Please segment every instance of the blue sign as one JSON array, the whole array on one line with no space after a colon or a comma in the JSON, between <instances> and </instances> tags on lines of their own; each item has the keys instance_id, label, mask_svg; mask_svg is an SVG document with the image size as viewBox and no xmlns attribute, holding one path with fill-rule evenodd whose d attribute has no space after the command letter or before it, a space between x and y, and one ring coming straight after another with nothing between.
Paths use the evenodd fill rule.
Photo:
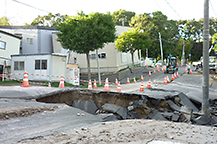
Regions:
<instances>
[{"instance_id":1,"label":"blue sign","mask_svg":"<svg viewBox=\"0 0 217 144\"><path fill-rule=\"evenodd\" d=\"M191 56L191 54L188 55Z\"/></svg>"}]
</instances>

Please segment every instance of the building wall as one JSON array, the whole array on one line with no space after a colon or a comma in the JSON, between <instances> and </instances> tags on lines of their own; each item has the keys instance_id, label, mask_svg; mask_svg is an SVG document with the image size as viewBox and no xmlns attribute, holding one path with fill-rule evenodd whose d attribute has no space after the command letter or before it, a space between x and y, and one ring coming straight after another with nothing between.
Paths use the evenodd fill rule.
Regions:
<instances>
[{"instance_id":1,"label":"building wall","mask_svg":"<svg viewBox=\"0 0 217 144\"><path fill-rule=\"evenodd\" d=\"M33 54L48 53L52 53L53 51L52 34L52 32L56 32L56 30L43 28L31 27L28 28L28 26L26 27L21 28L18 26L20 28L16 28L16 26L13 28L9 28L11 27L6 28L6 26L2 28L0 25L0 30L5 31L9 33L16 34L21 34L22 36L22 54ZM27 38L31 38L33 39L33 43L32 44L28 44L27 42Z\"/></svg>"},{"instance_id":2,"label":"building wall","mask_svg":"<svg viewBox=\"0 0 217 144\"><path fill-rule=\"evenodd\" d=\"M6 60L10 60L11 59L11 55L14 54L19 54L20 39L16 38L0 32L0 41L5 42L6 42L6 47L5 49L1 49L0 47L0 65L4 65L4 61Z\"/></svg>"},{"instance_id":3,"label":"building wall","mask_svg":"<svg viewBox=\"0 0 217 144\"><path fill-rule=\"evenodd\" d=\"M52 56L52 69L51 67L52 71L52 75L54 75L55 77L52 78L52 80L57 81L59 81L61 76L64 76L65 78L66 74L66 57L58 56ZM56 75L57 76L59 76L57 79Z\"/></svg>"},{"instance_id":4,"label":"building wall","mask_svg":"<svg viewBox=\"0 0 217 144\"><path fill-rule=\"evenodd\" d=\"M66 64L65 59L66 61L66 56L60 56L48 54L42 55L37 54L39 55L20 55L12 56L11 72L12 74L14 73L16 75L12 75L12 78L21 79L23 79L23 74L26 70L28 74L29 73L28 79L30 80L39 81L60 81L61 76L62 74L65 78L66 70ZM38 70L35 69L35 60L47 60L47 69L45 70L42 69ZM17 61L21 62L24 61L24 69L22 70L14 70L14 62L18 62ZM18 74L21 73L21 75ZM49 74L49 78L48 76Z\"/></svg>"}]
</instances>

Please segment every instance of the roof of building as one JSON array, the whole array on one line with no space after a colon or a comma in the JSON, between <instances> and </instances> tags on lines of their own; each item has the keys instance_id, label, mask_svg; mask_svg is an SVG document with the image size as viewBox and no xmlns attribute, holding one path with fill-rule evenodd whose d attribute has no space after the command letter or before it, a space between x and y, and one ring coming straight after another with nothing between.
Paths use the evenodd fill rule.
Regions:
<instances>
[{"instance_id":1,"label":"roof of building","mask_svg":"<svg viewBox=\"0 0 217 144\"><path fill-rule=\"evenodd\" d=\"M37 26L0 26L0 28L9 29L37 29L50 30L55 30L55 28L53 27Z\"/></svg>"},{"instance_id":2,"label":"roof of building","mask_svg":"<svg viewBox=\"0 0 217 144\"><path fill-rule=\"evenodd\" d=\"M23 54L15 55L11 55L11 57L15 57L24 56L33 56L44 55L48 55L57 56L66 57L67 55L66 54L56 53L38 53L36 54Z\"/></svg>"},{"instance_id":3,"label":"roof of building","mask_svg":"<svg viewBox=\"0 0 217 144\"><path fill-rule=\"evenodd\" d=\"M15 35L12 34L4 31L0 30L0 33L6 34L13 37L20 39L22 39L22 37Z\"/></svg>"}]
</instances>

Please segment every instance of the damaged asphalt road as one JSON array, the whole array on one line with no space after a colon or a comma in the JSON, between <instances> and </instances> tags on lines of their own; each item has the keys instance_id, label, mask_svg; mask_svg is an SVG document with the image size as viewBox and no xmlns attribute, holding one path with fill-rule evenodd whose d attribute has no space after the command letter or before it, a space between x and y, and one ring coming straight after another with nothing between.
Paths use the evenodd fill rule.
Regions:
<instances>
[{"instance_id":1,"label":"damaged asphalt road","mask_svg":"<svg viewBox=\"0 0 217 144\"><path fill-rule=\"evenodd\" d=\"M122 93L116 93L117 87L111 84L110 88L111 92L104 92L100 91L101 88L92 91L85 89L68 88L62 89L56 88L40 87L20 88L19 86L11 87L5 87L0 89L0 110L5 111L5 107L11 107L11 111L7 110L1 118L0 143L10 143L25 139L43 136L56 134L67 133L85 127L96 125L102 122L109 121L131 119L152 119L177 122L182 122L195 124L216 126L217 120L216 115L217 117L216 85L212 85L210 89L211 118L202 116L200 115L202 94L201 88L198 84L198 78L194 82L190 81L187 84L183 83L184 79L189 79L190 75L184 75L167 85L163 85L162 81L159 82L157 79L153 79L152 89L145 88L144 93L139 91L141 83L139 81L135 84L121 85ZM18 108L26 109L17 115L13 113ZM144 84L144 88L147 84L147 80ZM158 77L163 77L163 75L158 75ZM38 103L40 102L47 102L45 103ZM29 111L36 111L33 113ZM34 101L35 98L38 102ZM41 109L38 112L37 109ZM196 87L194 84L196 82Z\"/></svg>"}]
</instances>

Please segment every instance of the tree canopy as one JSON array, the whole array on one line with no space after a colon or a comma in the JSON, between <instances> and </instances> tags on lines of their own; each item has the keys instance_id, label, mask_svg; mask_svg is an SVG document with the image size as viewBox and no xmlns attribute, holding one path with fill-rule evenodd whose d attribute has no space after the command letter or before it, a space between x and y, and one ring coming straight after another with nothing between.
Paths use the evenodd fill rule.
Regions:
<instances>
[{"instance_id":1,"label":"tree canopy","mask_svg":"<svg viewBox=\"0 0 217 144\"><path fill-rule=\"evenodd\" d=\"M56 35L58 35L58 39L64 48L69 49L81 54L86 54L88 67L88 76L89 80L91 78L90 71L89 52L92 51L96 50L100 48L103 48L105 44L110 42L114 42L115 38L115 24L113 21L112 16L108 13L109 14L96 13L92 13L88 15L86 15L82 12L76 16L71 18L64 22L59 24L59 26L57 26L57 30L61 31Z\"/></svg>"},{"instance_id":2,"label":"tree canopy","mask_svg":"<svg viewBox=\"0 0 217 144\"><path fill-rule=\"evenodd\" d=\"M0 18L0 25L5 25L9 26L10 24L8 18L5 16L4 16Z\"/></svg>"},{"instance_id":3,"label":"tree canopy","mask_svg":"<svg viewBox=\"0 0 217 144\"><path fill-rule=\"evenodd\" d=\"M137 50L143 50L147 47L150 46L150 41L148 41L149 36L148 35L148 34L144 32L144 31L140 29L132 28L133 29L129 29L127 32L123 32L119 37L118 35L116 42L115 40L115 45L116 49L117 49L122 52L129 52L131 53L132 61L134 76L136 77L134 65L134 52Z\"/></svg>"},{"instance_id":4,"label":"tree canopy","mask_svg":"<svg viewBox=\"0 0 217 144\"><path fill-rule=\"evenodd\" d=\"M69 17L68 15L60 15L59 13L52 15L54 14L50 13L47 15L43 16L39 16L33 20L31 24L30 25L36 26L34 25L42 26L53 27L57 27L57 25L67 20Z\"/></svg>"},{"instance_id":5,"label":"tree canopy","mask_svg":"<svg viewBox=\"0 0 217 144\"><path fill-rule=\"evenodd\" d=\"M118 10L112 13L112 15L114 19L114 20L116 23L116 25L122 25L123 21L124 22L124 26L129 26L129 24L131 20L131 19L135 14L135 12L127 11L123 9L119 9L121 10Z\"/></svg>"}]
</instances>

